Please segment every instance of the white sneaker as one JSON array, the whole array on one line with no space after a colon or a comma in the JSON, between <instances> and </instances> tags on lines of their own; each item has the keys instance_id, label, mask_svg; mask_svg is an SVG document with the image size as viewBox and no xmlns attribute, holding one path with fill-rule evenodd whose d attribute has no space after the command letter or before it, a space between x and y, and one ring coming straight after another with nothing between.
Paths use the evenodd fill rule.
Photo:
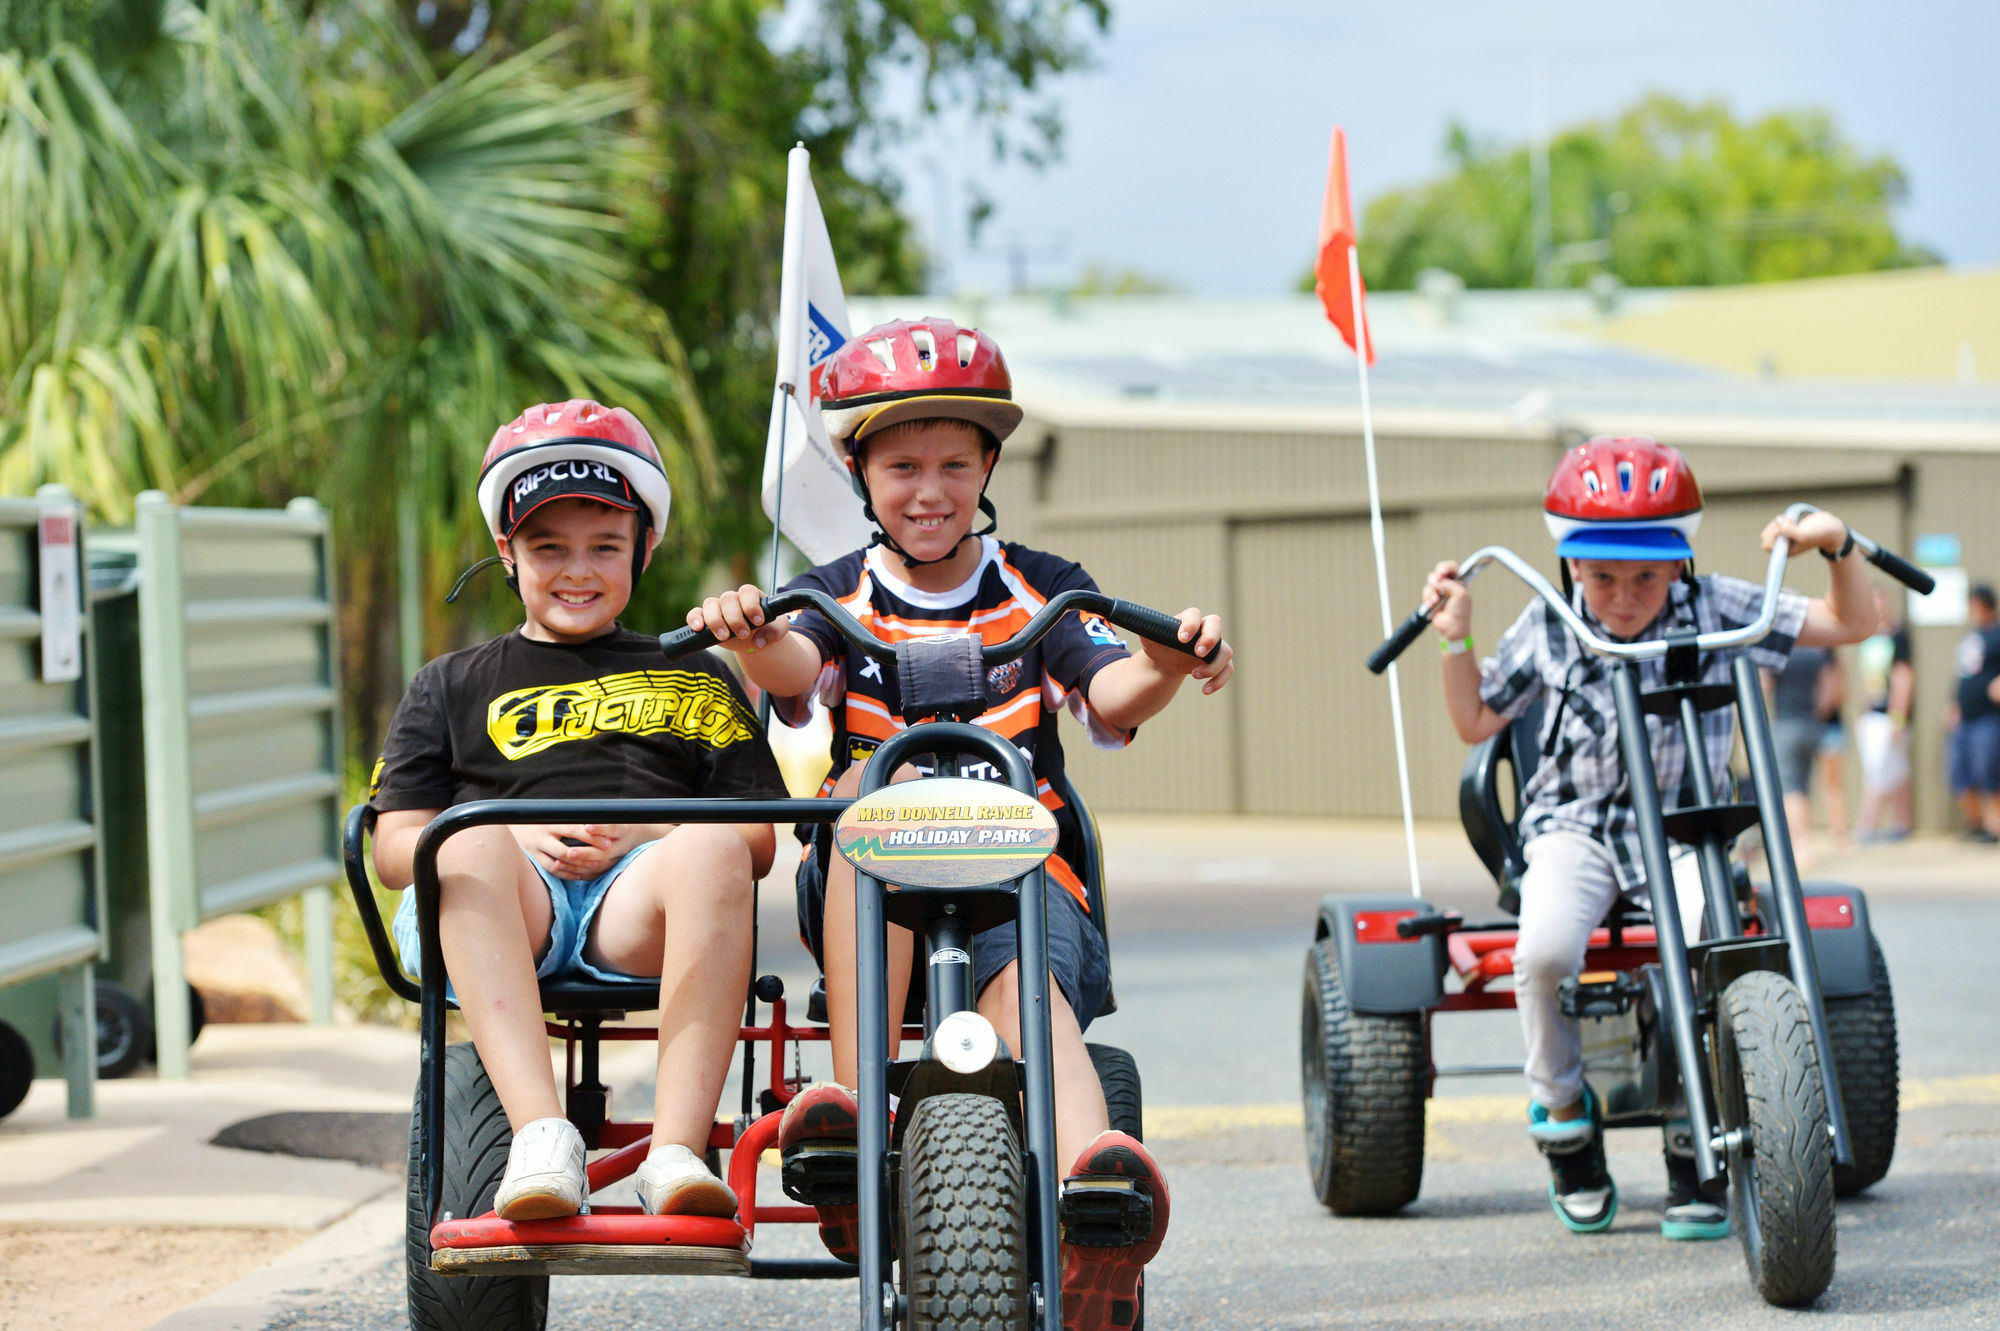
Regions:
<instances>
[{"instance_id":1,"label":"white sneaker","mask_svg":"<svg viewBox=\"0 0 2000 1331\"><path fill-rule=\"evenodd\" d=\"M670 1145L655 1149L634 1174L642 1209L649 1215L698 1215L728 1218L737 1215L737 1198L730 1188L709 1171L703 1159L684 1146Z\"/></svg>"},{"instance_id":2,"label":"white sneaker","mask_svg":"<svg viewBox=\"0 0 2000 1331\"><path fill-rule=\"evenodd\" d=\"M512 1221L557 1218L587 1213L586 1149L577 1128L565 1118L551 1117L532 1121L513 1136L507 1169L495 1196L495 1209L500 1218Z\"/></svg>"}]
</instances>

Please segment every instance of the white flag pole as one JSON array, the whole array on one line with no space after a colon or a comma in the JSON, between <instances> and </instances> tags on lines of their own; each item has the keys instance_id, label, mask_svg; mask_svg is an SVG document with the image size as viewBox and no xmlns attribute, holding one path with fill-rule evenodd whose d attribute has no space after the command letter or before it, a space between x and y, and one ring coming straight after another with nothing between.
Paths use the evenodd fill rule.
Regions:
<instances>
[{"instance_id":1,"label":"white flag pole","mask_svg":"<svg viewBox=\"0 0 2000 1331\"><path fill-rule=\"evenodd\" d=\"M1368 378L1368 361L1373 342L1366 322L1357 245L1349 244L1348 255L1351 306L1359 345L1356 353L1370 509L1370 519L1383 631L1385 638L1394 632L1387 577L1385 544ZM1408 865L1412 895L1421 897L1407 750L1397 665L1391 662L1387 672L1392 704L1392 717Z\"/></svg>"},{"instance_id":2,"label":"white flag pole","mask_svg":"<svg viewBox=\"0 0 2000 1331\"><path fill-rule=\"evenodd\" d=\"M810 189L810 154L799 141L788 155L788 177L782 245L780 297L777 330L777 380L773 410L779 416L776 452L777 482L769 579L765 592L774 592L778 585L789 405L800 376L806 301L804 263L805 231L804 218L806 191Z\"/></svg>"}]
</instances>

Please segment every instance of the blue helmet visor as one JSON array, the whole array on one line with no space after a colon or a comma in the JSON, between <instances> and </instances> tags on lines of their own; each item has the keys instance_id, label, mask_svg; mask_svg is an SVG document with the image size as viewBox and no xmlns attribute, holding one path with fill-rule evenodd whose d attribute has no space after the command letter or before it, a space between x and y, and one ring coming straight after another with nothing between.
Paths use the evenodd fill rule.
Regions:
<instances>
[{"instance_id":1,"label":"blue helmet visor","mask_svg":"<svg viewBox=\"0 0 2000 1331\"><path fill-rule=\"evenodd\" d=\"M1679 530L1669 527L1600 525L1580 527L1561 540L1556 547L1558 556L1582 559L1622 560L1685 560L1694 557L1691 547Z\"/></svg>"}]
</instances>

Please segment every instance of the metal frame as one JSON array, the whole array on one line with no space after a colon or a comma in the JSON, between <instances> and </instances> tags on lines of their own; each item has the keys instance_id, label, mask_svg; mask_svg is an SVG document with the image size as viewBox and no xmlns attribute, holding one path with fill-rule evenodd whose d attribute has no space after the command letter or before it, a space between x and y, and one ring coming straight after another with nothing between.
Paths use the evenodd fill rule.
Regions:
<instances>
[{"instance_id":1,"label":"metal frame","mask_svg":"<svg viewBox=\"0 0 2000 1331\"><path fill-rule=\"evenodd\" d=\"M83 923L28 938L0 940L0 988L54 974L56 981L56 1011L62 1037L67 1117L78 1119L93 1116L97 1048L93 964L102 957L107 894L104 873L100 753L95 715L98 661L90 626L87 576L81 576L77 590L84 674L73 684L78 702L74 716L27 718L0 727L0 752L78 749L83 819L24 829L0 839L0 870L79 853L87 853L89 882L82 905ZM66 506L76 526L79 574L87 574L83 507L63 485L41 486L33 500L0 499L0 526L25 525L33 537L43 513ZM0 643L13 644L40 638L43 622L41 608L0 607ZM30 575L26 596L39 597L35 579Z\"/></svg>"},{"instance_id":2,"label":"metal frame","mask_svg":"<svg viewBox=\"0 0 2000 1331\"><path fill-rule=\"evenodd\" d=\"M208 918L302 893L311 1015L315 1024L330 1024L333 1015L331 883L341 876L332 857L290 863L222 885L200 881L196 838L204 828L339 794L341 727L338 698L332 544L328 516L315 499L295 498L281 511L179 507L159 491L147 491L137 500L148 854L157 1063L162 1078L185 1078L189 1072L190 1012L180 935ZM188 682L189 627L259 622L322 624L329 682L322 686L255 690L192 702ZM249 714L302 712L324 714L329 739L325 772L269 780L197 797L193 789L193 736L202 726ZM188 605L184 580L186 535L231 531L293 533L315 540L320 598L309 599L237 599Z\"/></svg>"}]
</instances>

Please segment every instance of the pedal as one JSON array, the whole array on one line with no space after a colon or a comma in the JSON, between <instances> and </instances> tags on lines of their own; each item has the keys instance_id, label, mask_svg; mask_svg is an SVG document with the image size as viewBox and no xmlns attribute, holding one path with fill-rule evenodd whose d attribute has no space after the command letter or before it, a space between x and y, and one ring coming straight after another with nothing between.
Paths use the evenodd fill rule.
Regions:
<instances>
[{"instance_id":1,"label":"pedal","mask_svg":"<svg viewBox=\"0 0 2000 1331\"><path fill-rule=\"evenodd\" d=\"M1559 1002L1562 1013L1570 1018L1604 1018L1625 1015L1644 992L1644 987L1636 977L1621 972L1596 971L1565 978L1559 987Z\"/></svg>"},{"instance_id":2,"label":"pedal","mask_svg":"<svg viewBox=\"0 0 2000 1331\"><path fill-rule=\"evenodd\" d=\"M1129 1179L1080 1177L1067 1180L1062 1183L1058 1212L1064 1241L1077 1246L1112 1248L1129 1246L1149 1238L1153 1229L1154 1211L1152 1198Z\"/></svg>"},{"instance_id":3,"label":"pedal","mask_svg":"<svg viewBox=\"0 0 2000 1331\"><path fill-rule=\"evenodd\" d=\"M850 1143L807 1142L784 1151L781 1163L781 1186L786 1195L803 1204L814 1206L836 1206L856 1204L858 1197L858 1146Z\"/></svg>"}]
</instances>

